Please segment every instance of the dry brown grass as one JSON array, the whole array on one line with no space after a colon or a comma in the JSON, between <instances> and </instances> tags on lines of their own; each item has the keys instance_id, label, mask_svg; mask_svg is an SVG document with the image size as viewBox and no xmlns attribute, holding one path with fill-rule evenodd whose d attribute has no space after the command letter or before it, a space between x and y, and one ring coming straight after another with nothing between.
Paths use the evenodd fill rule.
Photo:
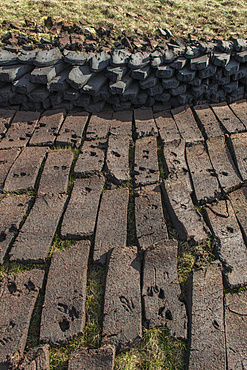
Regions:
<instances>
[{"instance_id":1,"label":"dry brown grass","mask_svg":"<svg viewBox=\"0 0 247 370\"><path fill-rule=\"evenodd\" d=\"M120 32L125 29L128 34L133 34L137 28L152 35L157 32L158 27L170 29L175 37L183 37L187 38L190 33L200 38L206 36L210 37L218 36L226 39L232 36L247 37L247 25L246 21L247 11L247 2L243 0L196 0L185 1L179 0L140 0L130 1L110 0L106 1L90 0L5 0L1 3L0 12L0 22L7 20L22 25L25 19L32 20L40 24L43 24L45 17L50 16L57 20L63 20L71 22L85 21L94 26L100 26Z\"/></svg>"}]
</instances>

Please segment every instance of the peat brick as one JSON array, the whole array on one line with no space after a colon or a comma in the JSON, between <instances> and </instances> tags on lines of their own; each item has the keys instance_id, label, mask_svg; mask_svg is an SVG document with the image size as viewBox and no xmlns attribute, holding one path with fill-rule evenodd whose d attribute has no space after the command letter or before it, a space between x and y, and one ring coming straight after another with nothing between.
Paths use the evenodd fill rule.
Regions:
<instances>
[{"instance_id":1,"label":"peat brick","mask_svg":"<svg viewBox=\"0 0 247 370\"><path fill-rule=\"evenodd\" d=\"M93 95L97 94L107 82L108 80L108 78L104 76L104 72L100 72L102 73L94 74L87 83L82 89L82 92L84 92L88 94Z\"/></svg>"},{"instance_id":2,"label":"peat brick","mask_svg":"<svg viewBox=\"0 0 247 370\"><path fill-rule=\"evenodd\" d=\"M39 112L22 111L18 111L15 116L8 131L5 136L0 143L0 149L19 147L25 147L30 138L38 121L40 114Z\"/></svg>"},{"instance_id":3,"label":"peat brick","mask_svg":"<svg viewBox=\"0 0 247 370\"><path fill-rule=\"evenodd\" d=\"M48 343L54 345L65 343L70 339L73 339L76 335L80 335L83 333L85 322L86 282L87 284L87 269L90 246L90 241L81 241L67 249L53 253L46 286L45 297L42 313L40 331L40 339L41 343Z\"/></svg>"},{"instance_id":4,"label":"peat brick","mask_svg":"<svg viewBox=\"0 0 247 370\"><path fill-rule=\"evenodd\" d=\"M128 110L126 111L115 112L110 123L110 130L111 134L116 135L124 135L129 136L131 142L132 130L132 122L133 112L129 110Z\"/></svg>"},{"instance_id":5,"label":"peat brick","mask_svg":"<svg viewBox=\"0 0 247 370\"><path fill-rule=\"evenodd\" d=\"M187 106L182 106L184 107L175 108L171 111L174 119L177 125L182 137L185 139L187 144L201 142L203 141L203 137L198 127L192 112L191 108Z\"/></svg>"},{"instance_id":6,"label":"peat brick","mask_svg":"<svg viewBox=\"0 0 247 370\"><path fill-rule=\"evenodd\" d=\"M128 135L110 135L108 142L108 146L106 160L106 172L108 179L117 185L128 182L130 180L129 167L129 147L130 139Z\"/></svg>"},{"instance_id":7,"label":"peat brick","mask_svg":"<svg viewBox=\"0 0 247 370\"><path fill-rule=\"evenodd\" d=\"M160 65L162 66L158 66L155 73L156 77L161 78L167 79L172 78L175 72L174 68L169 67L171 66L165 65Z\"/></svg>"},{"instance_id":8,"label":"peat brick","mask_svg":"<svg viewBox=\"0 0 247 370\"><path fill-rule=\"evenodd\" d=\"M173 88L169 90L169 93L173 96L180 96L186 93L187 88L187 84L183 84L179 85L177 88Z\"/></svg>"},{"instance_id":9,"label":"peat brick","mask_svg":"<svg viewBox=\"0 0 247 370\"><path fill-rule=\"evenodd\" d=\"M110 82L109 87L110 90L112 94L116 94L120 95L124 93L127 88L129 87L133 80L129 72L122 77L122 79L114 83Z\"/></svg>"},{"instance_id":10,"label":"peat brick","mask_svg":"<svg viewBox=\"0 0 247 370\"><path fill-rule=\"evenodd\" d=\"M165 111L162 111L154 114L154 118L159 131L159 134L163 142L167 142L175 140L179 140L181 137L174 119L169 110Z\"/></svg>"},{"instance_id":11,"label":"peat brick","mask_svg":"<svg viewBox=\"0 0 247 370\"><path fill-rule=\"evenodd\" d=\"M100 89L102 90L100 90L94 95L93 100L95 103L99 102L103 100L103 101L107 101L111 95L108 87L108 83L107 83Z\"/></svg>"},{"instance_id":12,"label":"peat brick","mask_svg":"<svg viewBox=\"0 0 247 370\"><path fill-rule=\"evenodd\" d=\"M179 174L176 179L171 177L163 181L163 186L162 188L164 196L165 204L171 218L172 223L178 233L180 239L184 240L188 240L192 244L196 244L201 243L207 239L208 235L208 231L204 222L202 216L193 204L190 194L191 194L191 187L187 177L183 175Z\"/></svg>"},{"instance_id":13,"label":"peat brick","mask_svg":"<svg viewBox=\"0 0 247 370\"><path fill-rule=\"evenodd\" d=\"M49 193L58 194L66 193L68 184L70 168L74 157L72 150L58 150L56 151L49 151L47 158L41 178L38 191L39 194Z\"/></svg>"},{"instance_id":14,"label":"peat brick","mask_svg":"<svg viewBox=\"0 0 247 370\"><path fill-rule=\"evenodd\" d=\"M191 90L191 92L193 96L197 98L202 97L204 93L205 93L208 88L208 85L204 84L201 84L201 85L197 87L198 86L194 87L192 85Z\"/></svg>"},{"instance_id":15,"label":"peat brick","mask_svg":"<svg viewBox=\"0 0 247 370\"><path fill-rule=\"evenodd\" d=\"M62 92L66 90L69 86L69 85L66 81L69 74L71 70L71 68L66 68L66 69L59 73L49 82L48 81L47 87L48 91L52 92L57 91Z\"/></svg>"},{"instance_id":16,"label":"peat brick","mask_svg":"<svg viewBox=\"0 0 247 370\"><path fill-rule=\"evenodd\" d=\"M239 171L243 180L247 180L247 160L246 162L247 154L247 133L238 133L240 134L235 134L231 135L231 142L233 146L235 158L236 160L236 164Z\"/></svg>"},{"instance_id":17,"label":"peat brick","mask_svg":"<svg viewBox=\"0 0 247 370\"><path fill-rule=\"evenodd\" d=\"M64 119L65 114L65 110L48 110L50 111L46 111L40 119L34 130L32 137L29 142L29 145L34 145L51 146L54 144L56 137Z\"/></svg>"},{"instance_id":18,"label":"peat brick","mask_svg":"<svg viewBox=\"0 0 247 370\"><path fill-rule=\"evenodd\" d=\"M0 82L4 82L9 83L19 79L24 75L27 73L32 71L33 67L29 65L25 65L19 64L21 65L7 66L0 67Z\"/></svg>"},{"instance_id":19,"label":"peat brick","mask_svg":"<svg viewBox=\"0 0 247 370\"><path fill-rule=\"evenodd\" d=\"M16 53L13 53L5 50L1 50L0 53L0 66L8 65L12 65L17 63L18 60L17 55Z\"/></svg>"},{"instance_id":20,"label":"peat brick","mask_svg":"<svg viewBox=\"0 0 247 370\"><path fill-rule=\"evenodd\" d=\"M185 306L181 299L181 292L177 272L177 264L178 242L174 240L157 242L146 250L144 256L144 266L142 295L144 303L144 309L146 325L150 328L160 326L168 328L172 337L183 339L186 339L187 335L187 318Z\"/></svg>"},{"instance_id":21,"label":"peat brick","mask_svg":"<svg viewBox=\"0 0 247 370\"><path fill-rule=\"evenodd\" d=\"M50 368L50 358L49 345L45 344L47 345L41 345L30 350L26 355L24 359L19 365L18 369L21 370L34 370L32 369L39 370L49 370Z\"/></svg>"},{"instance_id":22,"label":"peat brick","mask_svg":"<svg viewBox=\"0 0 247 370\"><path fill-rule=\"evenodd\" d=\"M100 100L102 101L92 102L87 106L85 106L85 110L86 110L91 113L99 113L104 109L106 102L104 100Z\"/></svg>"},{"instance_id":23,"label":"peat brick","mask_svg":"<svg viewBox=\"0 0 247 370\"><path fill-rule=\"evenodd\" d=\"M192 86L199 87L201 84L203 80L204 79L200 79L200 78L196 76L192 81L188 82L188 84Z\"/></svg>"},{"instance_id":24,"label":"peat brick","mask_svg":"<svg viewBox=\"0 0 247 370\"><path fill-rule=\"evenodd\" d=\"M156 137L149 136L151 137L144 137L136 140L135 149L134 170L135 186L138 186L152 184L159 182L159 171L157 153L157 141Z\"/></svg>"},{"instance_id":25,"label":"peat brick","mask_svg":"<svg viewBox=\"0 0 247 370\"><path fill-rule=\"evenodd\" d=\"M247 241L247 215L246 211L247 203L247 190L246 186L243 186L242 188L235 191L229 194L229 198L231 202L231 204L233 208L238 221L240 225L241 229L245 242Z\"/></svg>"},{"instance_id":26,"label":"peat brick","mask_svg":"<svg viewBox=\"0 0 247 370\"><path fill-rule=\"evenodd\" d=\"M62 71L68 66L64 63L58 63L58 64L47 67L36 67L31 73L31 82L34 84L47 84L54 78Z\"/></svg>"},{"instance_id":27,"label":"peat brick","mask_svg":"<svg viewBox=\"0 0 247 370\"><path fill-rule=\"evenodd\" d=\"M247 292L243 291L234 294L230 293L225 295L225 321L227 356L228 368L232 370L235 369L242 369L246 368L247 362L247 353L246 349L247 337Z\"/></svg>"},{"instance_id":28,"label":"peat brick","mask_svg":"<svg viewBox=\"0 0 247 370\"><path fill-rule=\"evenodd\" d=\"M146 79L150 74L152 70L150 66L151 65L146 65L146 66L140 69L136 69L131 72L131 74L132 78L138 80L142 81Z\"/></svg>"},{"instance_id":29,"label":"peat brick","mask_svg":"<svg viewBox=\"0 0 247 370\"><path fill-rule=\"evenodd\" d=\"M141 90L135 98L136 99L132 99L131 103L135 106L141 106L145 105L146 102L148 98L148 94L145 91Z\"/></svg>"},{"instance_id":30,"label":"peat brick","mask_svg":"<svg viewBox=\"0 0 247 370\"><path fill-rule=\"evenodd\" d=\"M44 277L44 271L38 270L32 270L17 274L10 274L4 277L1 283L1 294L0 311L1 331L0 338L1 342L0 351L0 367L3 369L16 368L18 363L22 356L25 348L31 316L40 290L42 286Z\"/></svg>"},{"instance_id":31,"label":"peat brick","mask_svg":"<svg viewBox=\"0 0 247 370\"><path fill-rule=\"evenodd\" d=\"M102 172L104 166L107 147L107 141L104 139L99 140L85 141L82 148L75 165L74 170L75 175L81 177L85 177L90 176L94 174L98 174Z\"/></svg>"},{"instance_id":32,"label":"peat brick","mask_svg":"<svg viewBox=\"0 0 247 370\"><path fill-rule=\"evenodd\" d=\"M50 105L49 102L49 98L50 94L46 89L45 87L38 87L30 92L28 95L29 100L33 103L31 107L35 107L37 109L42 104L40 104L37 106L34 104L39 103L43 103L43 106L48 100L48 106ZM46 109L49 107L43 107Z\"/></svg>"},{"instance_id":33,"label":"peat brick","mask_svg":"<svg viewBox=\"0 0 247 370\"><path fill-rule=\"evenodd\" d=\"M197 58L200 54L200 50L199 47L193 45L191 46L188 45L186 48L185 56L189 59Z\"/></svg>"},{"instance_id":34,"label":"peat brick","mask_svg":"<svg viewBox=\"0 0 247 370\"><path fill-rule=\"evenodd\" d=\"M237 52L242 51L243 51L247 50L247 40L243 39L238 39L234 40L234 45L235 49Z\"/></svg>"},{"instance_id":35,"label":"peat brick","mask_svg":"<svg viewBox=\"0 0 247 370\"><path fill-rule=\"evenodd\" d=\"M150 88L155 87L158 82L158 79L152 74L143 81L139 81L139 84L141 88L145 90L146 89Z\"/></svg>"},{"instance_id":36,"label":"peat brick","mask_svg":"<svg viewBox=\"0 0 247 370\"><path fill-rule=\"evenodd\" d=\"M245 130L245 127L241 121L235 115L227 104L223 102L224 103L212 104L211 106L216 116L223 127L227 133L234 133L241 132Z\"/></svg>"},{"instance_id":37,"label":"peat brick","mask_svg":"<svg viewBox=\"0 0 247 370\"><path fill-rule=\"evenodd\" d=\"M86 134L86 140L105 139L108 137L110 128L111 121L113 113L112 111L106 111L99 114L93 114L90 119L87 129Z\"/></svg>"},{"instance_id":38,"label":"peat brick","mask_svg":"<svg viewBox=\"0 0 247 370\"><path fill-rule=\"evenodd\" d=\"M106 73L105 71L105 76L111 80L112 82L116 82L121 80L126 73L127 71L127 67L123 66L115 67L108 66L107 69Z\"/></svg>"},{"instance_id":39,"label":"peat brick","mask_svg":"<svg viewBox=\"0 0 247 370\"><path fill-rule=\"evenodd\" d=\"M120 50L114 49L111 55L111 57L110 64L115 67L122 66L127 66L128 64L129 59L131 55L131 53L126 50Z\"/></svg>"},{"instance_id":40,"label":"peat brick","mask_svg":"<svg viewBox=\"0 0 247 370\"><path fill-rule=\"evenodd\" d=\"M156 100L156 101L160 101L161 102L166 103L170 101L171 95L169 93L163 92L162 94L156 95L154 96Z\"/></svg>"},{"instance_id":41,"label":"peat brick","mask_svg":"<svg viewBox=\"0 0 247 370\"><path fill-rule=\"evenodd\" d=\"M20 51L22 52L18 53L17 58L18 61L23 64L29 64L33 65L34 63L34 61L37 55L38 50L32 50L28 51L22 50Z\"/></svg>"},{"instance_id":42,"label":"peat brick","mask_svg":"<svg viewBox=\"0 0 247 370\"><path fill-rule=\"evenodd\" d=\"M28 94L37 87L37 85L32 83L31 80L31 74L29 73L27 73L19 79L13 83L13 91L19 93L23 95Z\"/></svg>"},{"instance_id":43,"label":"peat brick","mask_svg":"<svg viewBox=\"0 0 247 370\"><path fill-rule=\"evenodd\" d=\"M243 52L236 53L235 58L238 62L243 63L245 63L247 60L247 51L243 51Z\"/></svg>"},{"instance_id":44,"label":"peat brick","mask_svg":"<svg viewBox=\"0 0 247 370\"><path fill-rule=\"evenodd\" d=\"M216 174L220 183L221 188L225 192L230 192L233 188L241 183L241 179L235 166L232 159L226 144L224 136L220 137L211 138L211 139L207 141L207 145L209 156Z\"/></svg>"},{"instance_id":45,"label":"peat brick","mask_svg":"<svg viewBox=\"0 0 247 370\"><path fill-rule=\"evenodd\" d=\"M168 239L168 233L163 213L160 189L159 185L151 189L146 189L150 187L145 187L141 189L136 190L135 195L135 213L136 229L137 237L139 245L142 250L146 250L150 246L157 242Z\"/></svg>"},{"instance_id":46,"label":"peat brick","mask_svg":"<svg viewBox=\"0 0 247 370\"><path fill-rule=\"evenodd\" d=\"M10 124L16 112L17 111L13 110L0 109L0 138L3 137L10 126Z\"/></svg>"},{"instance_id":47,"label":"peat brick","mask_svg":"<svg viewBox=\"0 0 247 370\"><path fill-rule=\"evenodd\" d=\"M64 99L72 102L76 101L80 96L80 92L76 89L72 88L67 88L69 89L65 90L63 95Z\"/></svg>"},{"instance_id":48,"label":"peat brick","mask_svg":"<svg viewBox=\"0 0 247 370\"><path fill-rule=\"evenodd\" d=\"M218 40L217 45L219 49L223 52L228 52L233 50L233 46L234 46L230 41L220 40Z\"/></svg>"},{"instance_id":49,"label":"peat brick","mask_svg":"<svg viewBox=\"0 0 247 370\"><path fill-rule=\"evenodd\" d=\"M189 67L186 67L182 69L177 73L177 76L176 76L179 81L183 82L187 82L191 81L195 78L196 72L191 70Z\"/></svg>"},{"instance_id":50,"label":"peat brick","mask_svg":"<svg viewBox=\"0 0 247 370\"><path fill-rule=\"evenodd\" d=\"M177 53L176 55L172 50L166 50L163 56L163 62L166 63L171 63L175 61L178 57Z\"/></svg>"},{"instance_id":51,"label":"peat brick","mask_svg":"<svg viewBox=\"0 0 247 370\"><path fill-rule=\"evenodd\" d=\"M86 370L93 370L97 369L102 370L114 370L115 352L115 347L108 345L97 349L93 349L81 348L70 355L68 363L68 370L79 370L77 369Z\"/></svg>"},{"instance_id":52,"label":"peat brick","mask_svg":"<svg viewBox=\"0 0 247 370\"><path fill-rule=\"evenodd\" d=\"M131 83L131 84L128 88L123 94L120 98L123 101L127 103L125 104L131 103L129 102L136 98L139 92L139 86L138 82L135 81Z\"/></svg>"},{"instance_id":53,"label":"peat brick","mask_svg":"<svg viewBox=\"0 0 247 370\"><path fill-rule=\"evenodd\" d=\"M140 263L137 252L137 247L124 247L122 245L113 249L110 256L107 274L103 315L102 344L111 344L115 346L117 352L123 351L132 347L141 339L142 334L141 321L141 311L140 270Z\"/></svg>"},{"instance_id":54,"label":"peat brick","mask_svg":"<svg viewBox=\"0 0 247 370\"><path fill-rule=\"evenodd\" d=\"M93 261L105 264L108 251L117 246L126 246L127 240L127 216L129 197L129 190L126 188L119 188L121 189L110 190L106 190L103 194L102 199L100 205L96 229L94 250Z\"/></svg>"},{"instance_id":55,"label":"peat brick","mask_svg":"<svg viewBox=\"0 0 247 370\"><path fill-rule=\"evenodd\" d=\"M187 160L189 168L196 197L199 203L209 202L211 201L220 195L220 189L215 172L212 166L205 147L204 144L199 144L191 147L187 147L186 150Z\"/></svg>"},{"instance_id":56,"label":"peat brick","mask_svg":"<svg viewBox=\"0 0 247 370\"><path fill-rule=\"evenodd\" d=\"M12 84L6 84L1 87L0 85L0 102L2 107L8 107L9 105L9 101L15 96L15 92L13 92L12 88Z\"/></svg>"},{"instance_id":57,"label":"peat brick","mask_svg":"<svg viewBox=\"0 0 247 370\"><path fill-rule=\"evenodd\" d=\"M147 89L147 92L150 97L152 97L158 94L162 94L164 90L161 84L161 83L158 82L154 87L151 87Z\"/></svg>"},{"instance_id":58,"label":"peat brick","mask_svg":"<svg viewBox=\"0 0 247 370\"><path fill-rule=\"evenodd\" d=\"M172 141L166 142L165 142L163 147L163 151L165 164L165 171L166 177L171 177L175 178L180 172L181 176L183 174L188 174L188 170L185 157L185 147L186 143L184 139L180 139Z\"/></svg>"},{"instance_id":59,"label":"peat brick","mask_svg":"<svg viewBox=\"0 0 247 370\"><path fill-rule=\"evenodd\" d=\"M225 53L214 53L213 58L213 64L220 67L225 67L230 61L231 54Z\"/></svg>"},{"instance_id":60,"label":"peat brick","mask_svg":"<svg viewBox=\"0 0 247 370\"><path fill-rule=\"evenodd\" d=\"M211 64L209 66L202 70L199 70L198 73L198 77L201 78L209 78L214 76L217 70L217 67Z\"/></svg>"},{"instance_id":61,"label":"peat brick","mask_svg":"<svg viewBox=\"0 0 247 370\"><path fill-rule=\"evenodd\" d=\"M41 165L45 158L47 152L47 148L36 148L26 147L20 154L11 168L5 181L4 187L4 191L8 192L17 191L34 190L36 181Z\"/></svg>"},{"instance_id":62,"label":"peat brick","mask_svg":"<svg viewBox=\"0 0 247 370\"><path fill-rule=\"evenodd\" d=\"M210 369L219 369L224 370L226 367L226 358L225 339L224 326L223 297L223 292L222 275L220 269L215 262L193 273L193 275L190 279L189 290L188 294L189 298L189 308L191 319L191 340L189 360L189 368L195 370Z\"/></svg>"},{"instance_id":63,"label":"peat brick","mask_svg":"<svg viewBox=\"0 0 247 370\"><path fill-rule=\"evenodd\" d=\"M239 70L232 76L232 80L235 81L240 80L246 77L247 75L247 67L245 66L240 66ZM236 90L237 88L239 86L236 86ZM236 85L236 82L235 83Z\"/></svg>"},{"instance_id":64,"label":"peat brick","mask_svg":"<svg viewBox=\"0 0 247 370\"><path fill-rule=\"evenodd\" d=\"M153 117L153 113L151 108L145 108L147 109L139 108L141 109L136 109L134 110L134 114L136 133L136 137L139 138L146 136L156 136L158 135L158 131Z\"/></svg>"},{"instance_id":65,"label":"peat brick","mask_svg":"<svg viewBox=\"0 0 247 370\"><path fill-rule=\"evenodd\" d=\"M28 209L31 204L32 199L31 197L13 196L7 196L1 200L0 205L1 218L0 221L0 263L3 263L7 252L18 233L18 231L24 216Z\"/></svg>"},{"instance_id":66,"label":"peat brick","mask_svg":"<svg viewBox=\"0 0 247 370\"><path fill-rule=\"evenodd\" d=\"M184 57L180 57L178 58L173 62L169 65L173 68L179 70L183 69L186 66L187 62L187 58Z\"/></svg>"},{"instance_id":67,"label":"peat brick","mask_svg":"<svg viewBox=\"0 0 247 370\"><path fill-rule=\"evenodd\" d=\"M208 104L203 104L201 105L197 105L193 107L193 109L199 121L206 138L206 139L210 139L217 136L222 136L223 132L219 123L219 122L215 116L215 115L211 109Z\"/></svg>"},{"instance_id":68,"label":"peat brick","mask_svg":"<svg viewBox=\"0 0 247 370\"><path fill-rule=\"evenodd\" d=\"M62 59L62 55L59 49L60 48L52 48L54 49L46 50L39 50L34 61L34 63L36 66L43 67L55 65L56 63Z\"/></svg>"},{"instance_id":69,"label":"peat brick","mask_svg":"<svg viewBox=\"0 0 247 370\"><path fill-rule=\"evenodd\" d=\"M64 51L64 61L69 64L79 66L81 66L85 64L89 57L89 55L88 54L84 52L80 53L73 51L66 51L68 50Z\"/></svg>"},{"instance_id":70,"label":"peat brick","mask_svg":"<svg viewBox=\"0 0 247 370\"><path fill-rule=\"evenodd\" d=\"M61 233L62 237L75 239L80 238L90 237L93 235L95 226L98 209L101 195L105 181L104 177L101 175L96 175L88 178L82 179L76 179L74 185L69 203L65 212L61 228Z\"/></svg>"},{"instance_id":71,"label":"peat brick","mask_svg":"<svg viewBox=\"0 0 247 370\"><path fill-rule=\"evenodd\" d=\"M178 88L180 84L177 78L175 77L171 77L173 78L166 79L162 79L162 85L164 88L165 89L174 89Z\"/></svg>"},{"instance_id":72,"label":"peat brick","mask_svg":"<svg viewBox=\"0 0 247 370\"><path fill-rule=\"evenodd\" d=\"M245 127L246 129L247 127L247 104L246 100L241 100L229 105L235 115L239 118Z\"/></svg>"},{"instance_id":73,"label":"peat brick","mask_svg":"<svg viewBox=\"0 0 247 370\"><path fill-rule=\"evenodd\" d=\"M104 70L108 65L110 61L111 57L111 56L108 52L104 51L100 52L102 53L94 54L90 59L89 61L91 70L94 72L99 72Z\"/></svg>"},{"instance_id":74,"label":"peat brick","mask_svg":"<svg viewBox=\"0 0 247 370\"><path fill-rule=\"evenodd\" d=\"M69 146L78 148L80 145L82 141L82 135L88 119L88 113L86 112L70 112L65 119L61 127L58 135L56 139L56 145L59 146Z\"/></svg>"},{"instance_id":75,"label":"peat brick","mask_svg":"<svg viewBox=\"0 0 247 370\"><path fill-rule=\"evenodd\" d=\"M148 53L144 52L145 53L139 52L135 53L130 55L128 66L132 69L135 70L135 69L139 69L146 66L146 65L150 63L150 56Z\"/></svg>"},{"instance_id":76,"label":"peat brick","mask_svg":"<svg viewBox=\"0 0 247 370\"><path fill-rule=\"evenodd\" d=\"M1 150L0 153L0 193L4 185L5 180L8 174L10 169L18 155L20 154L20 150L18 149L8 149L4 150Z\"/></svg>"},{"instance_id":77,"label":"peat brick","mask_svg":"<svg viewBox=\"0 0 247 370\"><path fill-rule=\"evenodd\" d=\"M67 195L53 194L47 194L42 196L38 195L34 205L26 221L22 227L16 239L10 252L10 261L18 261L26 263L44 263L49 253L50 247L52 242L67 199Z\"/></svg>"},{"instance_id":78,"label":"peat brick","mask_svg":"<svg viewBox=\"0 0 247 370\"><path fill-rule=\"evenodd\" d=\"M239 68L239 61L238 63L235 59L231 59L229 63L225 66L224 70L224 74L225 76L229 76L233 75L238 72Z\"/></svg>"},{"instance_id":79,"label":"peat brick","mask_svg":"<svg viewBox=\"0 0 247 370\"><path fill-rule=\"evenodd\" d=\"M247 272L246 268L247 258L247 250L233 209L230 202L227 200L222 200L217 203L211 205L206 208L206 210L211 226L215 239L215 250L223 266L223 272L226 280L226 284L231 288L246 284L247 280Z\"/></svg>"},{"instance_id":80,"label":"peat brick","mask_svg":"<svg viewBox=\"0 0 247 370\"><path fill-rule=\"evenodd\" d=\"M68 76L67 80L68 82L73 88L78 89L82 88L88 81L92 75L92 72L91 72L89 67L87 66L77 66L73 67Z\"/></svg>"}]
</instances>

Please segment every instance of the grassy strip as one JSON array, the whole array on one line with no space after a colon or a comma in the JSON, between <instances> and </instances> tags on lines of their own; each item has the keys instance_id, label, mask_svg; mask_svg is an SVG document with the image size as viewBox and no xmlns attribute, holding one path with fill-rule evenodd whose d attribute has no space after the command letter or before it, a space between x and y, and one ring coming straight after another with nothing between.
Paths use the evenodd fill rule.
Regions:
<instances>
[{"instance_id":1,"label":"grassy strip","mask_svg":"<svg viewBox=\"0 0 247 370\"><path fill-rule=\"evenodd\" d=\"M110 30L114 30L116 35L124 30L130 35L133 35L138 28L146 34L156 35L159 27L169 29L175 37L183 37L187 38L192 35L195 37L206 37L210 38L218 36L222 37L226 39L232 36L247 37L247 25L246 21L247 9L247 4L245 0L233 1L235 0L193 0L189 1L173 0L140 0L130 1L110 0L101 2L94 0L89 1L85 0L47 0L43 1L35 0L6 0L1 4L0 13L0 22L6 20L20 25L24 24L25 19L31 20L39 24L44 24L44 20L49 16L53 17L57 21L81 22L83 27L100 26Z\"/></svg>"}]
</instances>

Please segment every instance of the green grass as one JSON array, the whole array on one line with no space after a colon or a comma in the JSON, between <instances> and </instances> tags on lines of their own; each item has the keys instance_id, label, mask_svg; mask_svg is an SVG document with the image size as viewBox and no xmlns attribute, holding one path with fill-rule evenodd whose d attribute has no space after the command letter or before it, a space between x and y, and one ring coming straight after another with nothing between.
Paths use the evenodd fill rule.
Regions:
<instances>
[{"instance_id":1,"label":"green grass","mask_svg":"<svg viewBox=\"0 0 247 370\"><path fill-rule=\"evenodd\" d=\"M187 280L193 269L197 269L215 260L215 257L213 253L213 248L211 239L209 239L202 244L193 246L188 243L189 242L183 241L179 241L178 269L178 274L179 280L184 296L186 296L186 290Z\"/></svg>"},{"instance_id":2,"label":"green grass","mask_svg":"<svg viewBox=\"0 0 247 370\"><path fill-rule=\"evenodd\" d=\"M16 262L11 262L7 261L2 265L0 267L0 281L7 275L12 273L16 274L21 273L25 271L29 271L35 269L44 269L45 267L43 265L39 264L38 265L34 264L26 264L24 265L20 263Z\"/></svg>"},{"instance_id":3,"label":"green grass","mask_svg":"<svg viewBox=\"0 0 247 370\"><path fill-rule=\"evenodd\" d=\"M175 37L183 37L187 38L192 35L199 38L204 37L211 38L217 36L228 38L232 36L247 37L247 25L246 21L247 11L247 4L245 0L199 0L181 1L183 0L143 0L127 1L123 2L119 0L98 1L94 0L41 0L4 0L1 5L0 12L0 22L7 20L18 25L24 24L25 19L31 20L39 24L43 25L46 18L50 16L57 21L82 22L83 27L88 27L94 33L93 27L103 27L107 29L114 30L113 37L124 30L130 35L135 34L136 29L140 29L146 34L158 35L157 29L160 27L170 29ZM3 27L2 32L6 32L6 28Z\"/></svg>"},{"instance_id":4,"label":"green grass","mask_svg":"<svg viewBox=\"0 0 247 370\"><path fill-rule=\"evenodd\" d=\"M184 359L185 343L171 338L168 330L160 328L156 328L148 330L144 330L144 336L142 341L134 348L120 354L116 357L115 366L115 370L150 369L156 370L163 369L172 369L176 370L184 368Z\"/></svg>"}]
</instances>

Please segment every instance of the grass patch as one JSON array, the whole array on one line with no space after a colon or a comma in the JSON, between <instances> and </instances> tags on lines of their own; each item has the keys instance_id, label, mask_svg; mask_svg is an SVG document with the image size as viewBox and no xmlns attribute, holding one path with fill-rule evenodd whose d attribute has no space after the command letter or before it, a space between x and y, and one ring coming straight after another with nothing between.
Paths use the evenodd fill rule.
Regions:
<instances>
[{"instance_id":1,"label":"grass patch","mask_svg":"<svg viewBox=\"0 0 247 370\"><path fill-rule=\"evenodd\" d=\"M70 248L73 245L78 241L72 240L68 240L70 239L65 240L61 239L58 235L57 232L54 237L52 245L50 249L49 256L50 258L54 252L59 251Z\"/></svg>"},{"instance_id":2,"label":"grass patch","mask_svg":"<svg viewBox=\"0 0 247 370\"><path fill-rule=\"evenodd\" d=\"M7 275L12 273L16 274L21 273L25 271L29 271L35 269L45 269L44 265L38 264L24 264L26 265L17 262L13 262L7 261L2 265L0 267L0 281Z\"/></svg>"},{"instance_id":3,"label":"grass patch","mask_svg":"<svg viewBox=\"0 0 247 370\"><path fill-rule=\"evenodd\" d=\"M134 348L120 354L116 357L115 366L116 370L148 369L184 369L184 359L185 343L171 338L167 329L157 328L149 330L144 329L144 333L143 340Z\"/></svg>"},{"instance_id":4,"label":"grass patch","mask_svg":"<svg viewBox=\"0 0 247 370\"><path fill-rule=\"evenodd\" d=\"M215 257L213 253L213 248L212 241L213 240L209 239L202 244L193 246L192 246L187 242L183 241L179 241L178 269L178 275L182 290L184 295L186 296L186 286L188 277L191 273L192 269L197 269L215 260Z\"/></svg>"},{"instance_id":5,"label":"grass patch","mask_svg":"<svg viewBox=\"0 0 247 370\"><path fill-rule=\"evenodd\" d=\"M156 34L158 27L170 29L175 37L187 37L194 35L199 38L205 36L209 37L218 36L228 38L235 34L241 37L247 37L247 25L246 21L247 9L247 4L245 0L240 0L237 2L233 0L193 0L189 1L175 0L142 0L130 1L110 0L101 2L94 0L90 1L84 0L48 0L44 1L36 0L15 0L14 3L10 0L6 0L1 4L0 13L0 22L7 20L22 25L27 18L39 24L44 24L44 20L49 16L53 17L57 21L62 20L73 22L78 22L88 23L87 27L98 26L113 30L117 33L124 30L131 35L137 28L148 34Z\"/></svg>"},{"instance_id":6,"label":"grass patch","mask_svg":"<svg viewBox=\"0 0 247 370\"><path fill-rule=\"evenodd\" d=\"M78 349L82 347L93 348L100 347L102 320L102 311L104 295L105 277L106 272L105 267L100 266L90 265L88 269L87 294L86 305L86 323L83 336L78 337L71 341L68 345L56 348L52 348L50 352L50 368L58 370L67 369L67 362L70 354Z\"/></svg>"}]
</instances>

